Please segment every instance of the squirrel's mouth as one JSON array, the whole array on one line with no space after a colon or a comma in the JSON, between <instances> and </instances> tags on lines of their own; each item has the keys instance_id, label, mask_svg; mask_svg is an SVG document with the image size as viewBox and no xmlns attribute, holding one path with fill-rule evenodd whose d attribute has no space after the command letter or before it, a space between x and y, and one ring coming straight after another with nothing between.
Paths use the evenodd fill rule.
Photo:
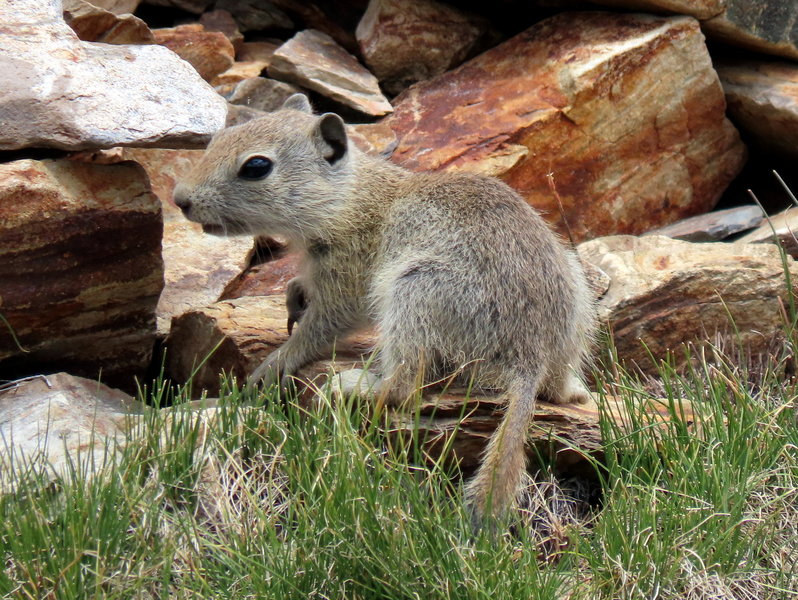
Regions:
<instances>
[{"instance_id":1,"label":"squirrel's mouth","mask_svg":"<svg viewBox=\"0 0 798 600\"><path fill-rule=\"evenodd\" d=\"M207 234L221 236L226 235L229 233L226 227L216 224L202 224L202 228L203 232Z\"/></svg>"}]
</instances>

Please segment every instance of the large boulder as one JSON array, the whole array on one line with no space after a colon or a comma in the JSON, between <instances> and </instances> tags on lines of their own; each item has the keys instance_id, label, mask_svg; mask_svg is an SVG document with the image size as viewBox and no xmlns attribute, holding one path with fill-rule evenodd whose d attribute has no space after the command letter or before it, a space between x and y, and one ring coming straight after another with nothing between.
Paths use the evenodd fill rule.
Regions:
<instances>
[{"instance_id":1,"label":"large boulder","mask_svg":"<svg viewBox=\"0 0 798 600\"><path fill-rule=\"evenodd\" d=\"M725 100L697 22L693 18L599 13L563 13L544 21L442 76L409 88L395 100L395 112L386 119L400 140L392 159L412 169L483 172L503 178L565 234L577 241L612 233L640 233L710 209L745 162L745 148L725 114Z\"/></svg>"},{"instance_id":2,"label":"large boulder","mask_svg":"<svg viewBox=\"0 0 798 600\"><path fill-rule=\"evenodd\" d=\"M160 203L151 191L144 171L136 164L94 165L64 160L22 160L0 165L0 281L0 312L4 321L0 328L0 380L50 370L63 370L131 388L134 376L142 376L149 365L155 339L155 309L163 284L163 263L161 257L162 221Z\"/></svg>"},{"instance_id":3,"label":"large boulder","mask_svg":"<svg viewBox=\"0 0 798 600\"><path fill-rule=\"evenodd\" d=\"M33 147L46 147L74 150L125 145L152 146L199 146L207 142L211 134L225 125L226 103L197 74L192 67L166 48L156 45L117 45L83 42L63 20L61 0L0 3L0 20L5 26L0 33L0 70L5 76L0 91L0 151Z\"/></svg>"},{"instance_id":4,"label":"large boulder","mask_svg":"<svg viewBox=\"0 0 798 600\"><path fill-rule=\"evenodd\" d=\"M717 69L726 96L729 116L741 130L748 134L764 147L776 150L789 157L798 158L798 65L786 62L736 61L734 62L720 62Z\"/></svg>"},{"instance_id":5,"label":"large boulder","mask_svg":"<svg viewBox=\"0 0 798 600\"><path fill-rule=\"evenodd\" d=\"M691 243L658 236L611 236L582 243L577 247L581 259L604 271L610 278L610 286L598 301L599 318L610 327L619 359L648 373L656 373L657 363L672 354L677 363L684 359L685 344L691 343L699 345L720 335L754 353L766 352L784 329L782 306L787 306L789 293L784 268L778 248L768 244ZM788 257L787 264L793 283L798 281L798 266Z\"/></svg>"}]
</instances>

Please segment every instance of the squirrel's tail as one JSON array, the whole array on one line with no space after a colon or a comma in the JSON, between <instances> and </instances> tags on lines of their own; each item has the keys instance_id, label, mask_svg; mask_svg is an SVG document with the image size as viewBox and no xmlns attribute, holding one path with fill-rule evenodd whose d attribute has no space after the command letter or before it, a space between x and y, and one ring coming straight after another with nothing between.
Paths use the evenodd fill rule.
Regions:
<instances>
[{"instance_id":1,"label":"squirrel's tail","mask_svg":"<svg viewBox=\"0 0 798 600\"><path fill-rule=\"evenodd\" d=\"M481 524L485 518L500 517L511 507L518 495L526 465L525 445L528 428L534 413L539 377L531 376L525 377L521 376L512 381L507 391L508 402L504 418L490 439L481 465L466 490L466 497L475 525Z\"/></svg>"}]
</instances>

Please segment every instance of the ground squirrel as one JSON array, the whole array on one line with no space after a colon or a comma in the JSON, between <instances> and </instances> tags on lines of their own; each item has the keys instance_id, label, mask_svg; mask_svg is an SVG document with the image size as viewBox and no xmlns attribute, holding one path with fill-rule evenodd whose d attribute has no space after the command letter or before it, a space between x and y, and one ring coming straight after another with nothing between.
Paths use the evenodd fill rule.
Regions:
<instances>
[{"instance_id":1,"label":"ground squirrel","mask_svg":"<svg viewBox=\"0 0 798 600\"><path fill-rule=\"evenodd\" d=\"M252 375L270 383L329 353L336 339L371 322L378 328L377 363L382 374L381 396L396 405L413 398L418 386L459 372L462 377L472 377L481 387L505 389L508 403L504 419L490 440L482 464L465 492L475 519L503 513L515 500L526 464L524 444L537 396L561 403L588 401L589 393L579 379L594 329L593 302L579 261L520 196L497 179L468 174L414 173L380 158L365 155L349 143L343 121L335 114L314 115L305 96L292 96L279 111L217 133L200 161L174 191L175 202L189 219L200 223L209 234L279 234L304 255L299 276L290 284L288 294L289 322L299 319L298 329Z\"/></svg>"}]
</instances>

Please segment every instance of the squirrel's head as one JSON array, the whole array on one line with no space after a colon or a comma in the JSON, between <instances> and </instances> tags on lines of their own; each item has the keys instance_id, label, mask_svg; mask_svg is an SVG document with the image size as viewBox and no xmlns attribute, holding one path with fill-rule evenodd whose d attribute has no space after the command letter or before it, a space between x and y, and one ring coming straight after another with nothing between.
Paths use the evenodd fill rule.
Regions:
<instances>
[{"instance_id":1,"label":"squirrel's head","mask_svg":"<svg viewBox=\"0 0 798 600\"><path fill-rule=\"evenodd\" d=\"M222 130L214 136L202 158L175 188L174 201L188 219L202 224L205 232L219 235L236 234L264 234L283 235L291 239L323 238L326 222L335 216L346 198L346 189L351 179L353 158L342 119L333 113L315 116L305 95L298 94L289 98L280 110L249 122Z\"/></svg>"}]
</instances>

